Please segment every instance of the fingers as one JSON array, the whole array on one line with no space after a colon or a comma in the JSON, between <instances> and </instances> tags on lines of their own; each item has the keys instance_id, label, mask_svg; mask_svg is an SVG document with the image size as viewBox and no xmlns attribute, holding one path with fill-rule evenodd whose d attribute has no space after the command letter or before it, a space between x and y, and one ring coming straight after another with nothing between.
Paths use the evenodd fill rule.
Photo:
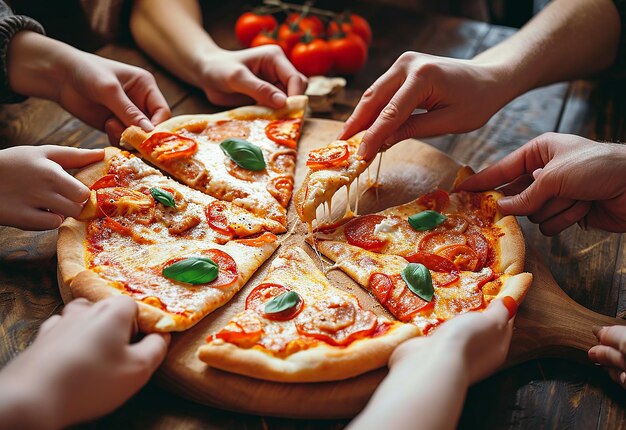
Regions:
<instances>
[{"instance_id":1,"label":"fingers","mask_svg":"<svg viewBox=\"0 0 626 430\"><path fill-rule=\"evenodd\" d=\"M62 315L65 316L75 313L84 311L84 310L89 308L94 305L85 298L80 297L73 300L65 306L62 312Z\"/></svg>"},{"instance_id":2,"label":"fingers","mask_svg":"<svg viewBox=\"0 0 626 430\"><path fill-rule=\"evenodd\" d=\"M64 216L77 217L80 213L82 211L83 205L82 203L75 202L61 195L57 194L50 194L52 195L47 195L45 201L41 201L42 209L47 209L52 212Z\"/></svg>"},{"instance_id":3,"label":"fingers","mask_svg":"<svg viewBox=\"0 0 626 430\"><path fill-rule=\"evenodd\" d=\"M135 325L138 309L137 303L130 297L123 295L118 295L99 301L94 305L97 309L97 317L100 323L107 326L107 332L115 337L120 336L125 342L129 341L132 334L132 329Z\"/></svg>"},{"instance_id":4,"label":"fingers","mask_svg":"<svg viewBox=\"0 0 626 430\"><path fill-rule=\"evenodd\" d=\"M171 111L163 95L156 85L156 82L148 91L145 98L145 105L146 111L150 116L150 120L152 124L157 125L171 117ZM143 131L151 131L145 129Z\"/></svg>"},{"instance_id":5,"label":"fingers","mask_svg":"<svg viewBox=\"0 0 626 430\"><path fill-rule=\"evenodd\" d=\"M65 169L70 169L81 168L98 161L102 160L104 157L104 150L100 149L91 149L77 148L55 145L46 145L41 148L45 148L47 158L55 162Z\"/></svg>"},{"instance_id":6,"label":"fingers","mask_svg":"<svg viewBox=\"0 0 626 430\"><path fill-rule=\"evenodd\" d=\"M51 187L53 191L73 202L79 203L83 203L90 197L90 191L88 187L65 171L58 165L53 165L52 169L55 170L51 179Z\"/></svg>"},{"instance_id":7,"label":"fingers","mask_svg":"<svg viewBox=\"0 0 626 430\"><path fill-rule=\"evenodd\" d=\"M247 67L243 66L237 72L233 74L230 81L232 90L251 97L260 104L273 108L278 108L284 106L286 99L286 95L273 85L261 79L255 75Z\"/></svg>"},{"instance_id":8,"label":"fingers","mask_svg":"<svg viewBox=\"0 0 626 430\"><path fill-rule=\"evenodd\" d=\"M120 139L122 134L126 128L117 118L109 118L104 124L104 130L108 138L110 143L114 146L119 147L120 143Z\"/></svg>"},{"instance_id":9,"label":"fingers","mask_svg":"<svg viewBox=\"0 0 626 430\"><path fill-rule=\"evenodd\" d=\"M307 78L302 73L298 72L290 61L289 61L281 51L280 55L276 55L274 58L274 62L275 72L278 79L287 89L287 94L290 96L303 94L307 86Z\"/></svg>"},{"instance_id":10,"label":"fingers","mask_svg":"<svg viewBox=\"0 0 626 430\"><path fill-rule=\"evenodd\" d=\"M169 334L161 334L153 333L146 336L140 341L129 346L129 353L141 366L143 368L151 374L155 371L164 359L167 353L168 344L170 339Z\"/></svg>"},{"instance_id":11,"label":"fingers","mask_svg":"<svg viewBox=\"0 0 626 430\"><path fill-rule=\"evenodd\" d=\"M30 207L27 207L19 212L19 218L15 219L11 218L6 221L7 224L21 229L35 231L52 230L58 228L62 223L64 219L63 216L50 212Z\"/></svg>"},{"instance_id":12,"label":"fingers","mask_svg":"<svg viewBox=\"0 0 626 430\"><path fill-rule=\"evenodd\" d=\"M529 187L534 181L533 175L524 175L520 176L508 184L503 186L499 189L503 194L509 196L521 193L525 189Z\"/></svg>"},{"instance_id":13,"label":"fingers","mask_svg":"<svg viewBox=\"0 0 626 430\"><path fill-rule=\"evenodd\" d=\"M54 326L60 321L62 317L60 317L62 316L57 314L50 317L41 324L38 334L38 336L43 335L44 335L53 329Z\"/></svg>"},{"instance_id":14,"label":"fingers","mask_svg":"<svg viewBox=\"0 0 626 430\"><path fill-rule=\"evenodd\" d=\"M621 369L609 368L608 373L612 380L621 386L621 387L626 389L626 372L622 371Z\"/></svg>"},{"instance_id":15,"label":"fingers","mask_svg":"<svg viewBox=\"0 0 626 430\"><path fill-rule=\"evenodd\" d=\"M547 202L555 196L548 184L540 179L534 182L527 188L520 193L512 196L504 197L498 200L498 205L502 213L506 215L527 216L539 211Z\"/></svg>"},{"instance_id":16,"label":"fingers","mask_svg":"<svg viewBox=\"0 0 626 430\"><path fill-rule=\"evenodd\" d=\"M151 131L155 128L153 125L143 112L135 105L124 91L121 85L117 84L118 85L112 85L105 93L106 95L103 103L125 126L136 125L147 131Z\"/></svg>"},{"instance_id":17,"label":"fingers","mask_svg":"<svg viewBox=\"0 0 626 430\"><path fill-rule=\"evenodd\" d=\"M606 327L602 327L594 333L597 337L601 344L612 347L621 351L626 351L626 326L610 326Z\"/></svg>"},{"instance_id":18,"label":"fingers","mask_svg":"<svg viewBox=\"0 0 626 430\"><path fill-rule=\"evenodd\" d=\"M491 302L483 314L503 325L507 323L514 316L517 311L517 303L511 296L507 296L502 299L497 299Z\"/></svg>"},{"instance_id":19,"label":"fingers","mask_svg":"<svg viewBox=\"0 0 626 430\"><path fill-rule=\"evenodd\" d=\"M569 227L575 224L586 216L592 208L592 202L578 201L563 211L540 223L540 229L543 234L548 236L552 236L557 234Z\"/></svg>"},{"instance_id":20,"label":"fingers","mask_svg":"<svg viewBox=\"0 0 626 430\"><path fill-rule=\"evenodd\" d=\"M589 357L593 362L598 363L604 366L622 369L622 370L626 369L626 360L623 354L619 351L613 347L601 345L598 345L591 348L588 352Z\"/></svg>"}]
</instances>

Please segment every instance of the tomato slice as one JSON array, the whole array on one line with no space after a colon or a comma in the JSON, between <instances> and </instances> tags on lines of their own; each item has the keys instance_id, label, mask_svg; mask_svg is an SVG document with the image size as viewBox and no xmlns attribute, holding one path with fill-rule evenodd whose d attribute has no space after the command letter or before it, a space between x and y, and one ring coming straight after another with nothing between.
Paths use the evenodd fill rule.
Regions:
<instances>
[{"instance_id":1,"label":"tomato slice","mask_svg":"<svg viewBox=\"0 0 626 430\"><path fill-rule=\"evenodd\" d=\"M189 157L197 152L198 146L195 140L177 134L165 132L157 132L152 135L140 145L140 149L148 153L156 161L165 163L180 159Z\"/></svg>"},{"instance_id":2,"label":"tomato slice","mask_svg":"<svg viewBox=\"0 0 626 430\"><path fill-rule=\"evenodd\" d=\"M387 244L387 240L378 238L374 232L375 226L384 220L386 217L379 215L372 214L358 217L351 220L345 225L344 234L349 244L360 247L367 250L374 251L379 250Z\"/></svg>"},{"instance_id":3,"label":"tomato slice","mask_svg":"<svg viewBox=\"0 0 626 430\"><path fill-rule=\"evenodd\" d=\"M103 188L110 188L119 186L119 179L117 175L113 174L108 174L103 176L93 183L90 189L93 190L97 190Z\"/></svg>"},{"instance_id":4,"label":"tomato slice","mask_svg":"<svg viewBox=\"0 0 626 430\"><path fill-rule=\"evenodd\" d=\"M124 225L113 219L108 216L103 220L103 226L107 227L111 229L124 236L132 236L133 233L131 228Z\"/></svg>"},{"instance_id":5,"label":"tomato slice","mask_svg":"<svg viewBox=\"0 0 626 430\"><path fill-rule=\"evenodd\" d=\"M295 149L297 146L297 142L300 132L302 120L300 117L295 119L286 119L271 121L265 128L265 133L268 138L277 143Z\"/></svg>"},{"instance_id":6,"label":"tomato slice","mask_svg":"<svg viewBox=\"0 0 626 430\"><path fill-rule=\"evenodd\" d=\"M263 326L262 321L258 315L251 311L244 311L233 318L224 328L214 335L215 338L224 340L224 341L238 345L245 348L249 348L256 344L261 338L263 331ZM206 341L211 341L214 336L209 336Z\"/></svg>"},{"instance_id":7,"label":"tomato slice","mask_svg":"<svg viewBox=\"0 0 626 430\"><path fill-rule=\"evenodd\" d=\"M468 228L469 222L466 218L460 215L454 214L448 214L446 220L441 224L437 227L437 231L448 231L461 234L465 232Z\"/></svg>"},{"instance_id":8,"label":"tomato slice","mask_svg":"<svg viewBox=\"0 0 626 430\"><path fill-rule=\"evenodd\" d=\"M380 303L384 305L387 301L393 286L393 282L389 276L385 274L381 273L372 273L370 277L368 282L369 288Z\"/></svg>"},{"instance_id":9,"label":"tomato slice","mask_svg":"<svg viewBox=\"0 0 626 430\"><path fill-rule=\"evenodd\" d=\"M422 196L417 199L417 203L423 206L428 209L437 211L438 212L442 212L448 207L450 200L449 195L445 190L438 189Z\"/></svg>"},{"instance_id":10,"label":"tomato slice","mask_svg":"<svg viewBox=\"0 0 626 430\"><path fill-rule=\"evenodd\" d=\"M239 274L236 262L230 255L223 251L216 249L210 249L203 252L206 255L218 265L219 270L217 278L211 282L203 285L203 286L218 288L227 287L232 285L239 279Z\"/></svg>"},{"instance_id":11,"label":"tomato slice","mask_svg":"<svg viewBox=\"0 0 626 430\"><path fill-rule=\"evenodd\" d=\"M433 232L426 235L421 239L418 245L418 250L424 252L432 254L438 254L438 250L451 245L464 245L467 243L467 239L465 235L447 231L442 232Z\"/></svg>"},{"instance_id":12,"label":"tomato slice","mask_svg":"<svg viewBox=\"0 0 626 430\"><path fill-rule=\"evenodd\" d=\"M96 199L98 207L104 215L109 217L118 216L141 212L153 207L155 203L152 197L139 191L121 187L116 187L112 188L102 188L96 191Z\"/></svg>"},{"instance_id":13,"label":"tomato slice","mask_svg":"<svg viewBox=\"0 0 626 430\"><path fill-rule=\"evenodd\" d=\"M267 187L268 192L284 207L288 207L287 206L292 195L294 184L293 178L288 176L278 176L271 179L268 184Z\"/></svg>"},{"instance_id":14,"label":"tomato slice","mask_svg":"<svg viewBox=\"0 0 626 430\"><path fill-rule=\"evenodd\" d=\"M232 237L234 234L234 229L230 226L229 221L225 213L228 211L228 208L224 202L220 201L214 201L207 206L206 211L207 222L212 229L222 234Z\"/></svg>"},{"instance_id":15,"label":"tomato slice","mask_svg":"<svg viewBox=\"0 0 626 430\"><path fill-rule=\"evenodd\" d=\"M422 264L434 273L431 274L434 284L439 287L443 287L456 282L459 278L459 273L457 268L450 260L435 254L431 254L418 251L406 257L405 257L409 262Z\"/></svg>"},{"instance_id":16,"label":"tomato slice","mask_svg":"<svg viewBox=\"0 0 626 430\"><path fill-rule=\"evenodd\" d=\"M477 254L467 245L451 245L440 249L436 254L449 260L461 271L473 271L477 270L478 261L479 261Z\"/></svg>"},{"instance_id":17,"label":"tomato slice","mask_svg":"<svg viewBox=\"0 0 626 430\"><path fill-rule=\"evenodd\" d=\"M304 301L300 300L298 304L294 307L277 314L266 314L264 310L266 302L278 296L291 290L292 289L276 283L262 283L252 290L246 299L245 309L255 311L266 318L271 320L282 321L290 320L300 313L304 305Z\"/></svg>"},{"instance_id":18,"label":"tomato slice","mask_svg":"<svg viewBox=\"0 0 626 430\"><path fill-rule=\"evenodd\" d=\"M241 239L234 240L234 242L242 244L248 246L257 247L261 247L266 244L275 242L277 240L277 236L270 232L266 232L256 237Z\"/></svg>"},{"instance_id":19,"label":"tomato slice","mask_svg":"<svg viewBox=\"0 0 626 430\"><path fill-rule=\"evenodd\" d=\"M330 297L316 302L306 307L295 320L296 329L301 335L309 336L335 346L347 345L357 339L370 335L377 327L377 317L371 312L358 308L352 301L339 300L335 297Z\"/></svg>"},{"instance_id":20,"label":"tomato slice","mask_svg":"<svg viewBox=\"0 0 626 430\"><path fill-rule=\"evenodd\" d=\"M422 299L411 291L407 286L399 273L389 276L394 285L392 290L385 305L392 314L401 321L406 322L410 321L416 312L434 309L435 298L429 302Z\"/></svg>"},{"instance_id":21,"label":"tomato slice","mask_svg":"<svg viewBox=\"0 0 626 430\"><path fill-rule=\"evenodd\" d=\"M340 145L338 146L324 147L312 150L309 154L306 164L311 170L315 170L342 167L348 165L349 151L348 145Z\"/></svg>"}]
</instances>

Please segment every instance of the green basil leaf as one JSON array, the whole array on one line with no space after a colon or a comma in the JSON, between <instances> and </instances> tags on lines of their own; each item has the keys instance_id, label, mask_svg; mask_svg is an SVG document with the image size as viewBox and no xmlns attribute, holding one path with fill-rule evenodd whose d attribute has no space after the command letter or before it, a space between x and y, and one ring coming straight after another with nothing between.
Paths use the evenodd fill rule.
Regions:
<instances>
[{"instance_id":1,"label":"green basil leaf","mask_svg":"<svg viewBox=\"0 0 626 430\"><path fill-rule=\"evenodd\" d=\"M154 199L163 205L169 207L175 207L175 201L172 193L169 192L160 188L154 188L149 189L151 194Z\"/></svg>"},{"instance_id":2,"label":"green basil leaf","mask_svg":"<svg viewBox=\"0 0 626 430\"><path fill-rule=\"evenodd\" d=\"M273 298L266 303L264 309L264 314L276 314L295 307L300 303L301 299L299 295L294 291L288 291Z\"/></svg>"},{"instance_id":3,"label":"green basil leaf","mask_svg":"<svg viewBox=\"0 0 626 430\"><path fill-rule=\"evenodd\" d=\"M447 218L446 216L436 211L432 210L426 210L415 214L408 217L408 222L415 230L420 231L424 231L429 230L439 225L444 222Z\"/></svg>"},{"instance_id":4,"label":"green basil leaf","mask_svg":"<svg viewBox=\"0 0 626 430\"><path fill-rule=\"evenodd\" d=\"M206 257L191 257L176 262L166 267L162 271L162 275L167 278L177 281L194 285L203 284L208 283L216 279L219 273L219 267L214 261Z\"/></svg>"},{"instance_id":5,"label":"green basil leaf","mask_svg":"<svg viewBox=\"0 0 626 430\"><path fill-rule=\"evenodd\" d=\"M430 272L424 265L417 263L409 263L403 270L401 273L402 278L405 282L410 290L425 301L429 302L432 300L434 293L434 289Z\"/></svg>"},{"instance_id":6,"label":"green basil leaf","mask_svg":"<svg viewBox=\"0 0 626 430\"><path fill-rule=\"evenodd\" d=\"M238 165L243 168L248 170L259 171L265 169L266 165L261 149L257 146L247 141L236 138L229 138L220 143L220 146L223 152L228 156Z\"/></svg>"}]
</instances>

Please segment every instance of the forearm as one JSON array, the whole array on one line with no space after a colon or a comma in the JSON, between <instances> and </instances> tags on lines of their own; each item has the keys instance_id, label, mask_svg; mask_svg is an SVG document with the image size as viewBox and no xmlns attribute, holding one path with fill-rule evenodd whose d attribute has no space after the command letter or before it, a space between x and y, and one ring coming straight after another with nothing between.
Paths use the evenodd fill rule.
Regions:
<instances>
[{"instance_id":1,"label":"forearm","mask_svg":"<svg viewBox=\"0 0 626 430\"><path fill-rule=\"evenodd\" d=\"M395 363L388 375L378 388L365 409L350 425L351 430L370 428L393 428L399 430L408 429L455 429L465 398L468 385L461 354L436 346L414 360L407 356L402 362Z\"/></svg>"},{"instance_id":2,"label":"forearm","mask_svg":"<svg viewBox=\"0 0 626 430\"><path fill-rule=\"evenodd\" d=\"M201 12L198 2L194 0L178 0L174 2L170 0L135 0L133 7L130 23L131 31L137 45L158 62L180 78L196 86L201 86L198 80L201 58L208 52L220 50L203 28Z\"/></svg>"},{"instance_id":3,"label":"forearm","mask_svg":"<svg viewBox=\"0 0 626 430\"><path fill-rule=\"evenodd\" d=\"M64 79L67 75L66 71L71 67L70 58L76 50L68 45L34 32L24 31L14 36L9 46L8 55L8 71L9 85L14 92L29 96L34 96L58 101L58 92Z\"/></svg>"},{"instance_id":4,"label":"forearm","mask_svg":"<svg viewBox=\"0 0 626 430\"><path fill-rule=\"evenodd\" d=\"M60 427L50 415L47 405L44 402L38 401L37 396L29 382L23 378L16 378L5 374L12 369L5 369L0 375L0 430L7 429L54 429ZM54 393L47 394L54 396Z\"/></svg>"},{"instance_id":5,"label":"forearm","mask_svg":"<svg viewBox=\"0 0 626 430\"><path fill-rule=\"evenodd\" d=\"M617 9L612 0L557 0L552 2L539 14L512 37L475 57L475 61L500 68L504 85L504 94L509 100L531 89L552 83L591 75L606 69L614 63L617 54L620 32L620 21Z\"/></svg>"}]
</instances>

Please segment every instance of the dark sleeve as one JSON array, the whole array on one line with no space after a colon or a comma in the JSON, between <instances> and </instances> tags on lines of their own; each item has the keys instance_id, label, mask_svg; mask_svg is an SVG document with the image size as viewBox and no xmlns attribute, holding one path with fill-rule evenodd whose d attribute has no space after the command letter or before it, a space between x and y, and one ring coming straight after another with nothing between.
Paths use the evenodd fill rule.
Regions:
<instances>
[{"instance_id":1,"label":"dark sleeve","mask_svg":"<svg viewBox=\"0 0 626 430\"><path fill-rule=\"evenodd\" d=\"M45 34L43 27L36 21L28 17L20 15L14 15L9 6L4 2L0 0L0 103L14 103L22 101L27 98L12 91L9 86L7 63L8 48L12 38L15 34L23 30L30 30L41 34Z\"/></svg>"},{"instance_id":2,"label":"dark sleeve","mask_svg":"<svg viewBox=\"0 0 626 430\"><path fill-rule=\"evenodd\" d=\"M621 26L619 44L618 51L615 63L613 68L618 72L626 72L626 0L614 0L617 9L619 13L620 20Z\"/></svg>"}]
</instances>

